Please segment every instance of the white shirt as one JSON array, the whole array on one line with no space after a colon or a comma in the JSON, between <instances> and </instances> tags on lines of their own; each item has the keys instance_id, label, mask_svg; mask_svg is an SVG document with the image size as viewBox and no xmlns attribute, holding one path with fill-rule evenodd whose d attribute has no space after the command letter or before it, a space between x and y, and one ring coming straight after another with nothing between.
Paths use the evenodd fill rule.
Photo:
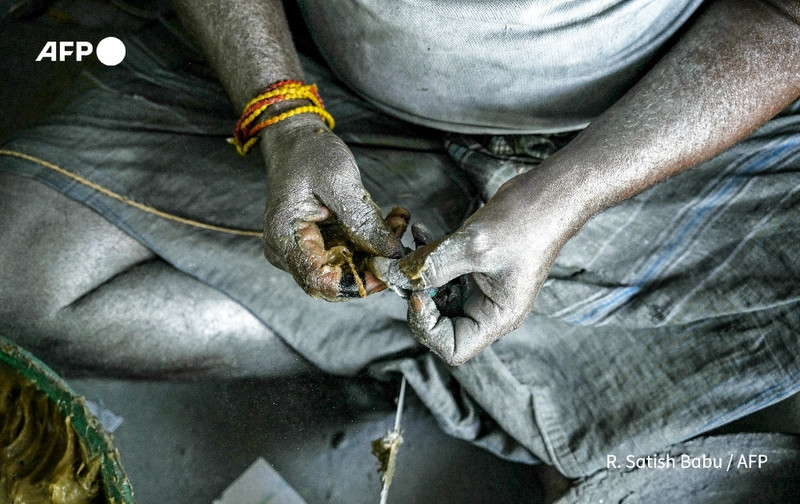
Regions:
<instances>
[{"instance_id":1,"label":"white shirt","mask_svg":"<svg viewBox=\"0 0 800 504\"><path fill-rule=\"evenodd\" d=\"M446 130L469 133L545 133L580 129L612 104L641 77L665 43L687 21L703 0L298 0L317 46L336 74L353 89L382 110L415 123Z\"/></svg>"}]
</instances>

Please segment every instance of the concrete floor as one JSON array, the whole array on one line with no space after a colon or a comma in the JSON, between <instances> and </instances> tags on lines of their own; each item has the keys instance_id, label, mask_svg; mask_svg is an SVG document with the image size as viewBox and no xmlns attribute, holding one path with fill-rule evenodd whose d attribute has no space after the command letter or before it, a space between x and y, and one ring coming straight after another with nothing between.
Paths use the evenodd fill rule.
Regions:
<instances>
[{"instance_id":1,"label":"concrete floor","mask_svg":"<svg viewBox=\"0 0 800 504\"><path fill-rule=\"evenodd\" d=\"M376 460L370 453L370 441L381 436L393 426L397 383L383 384L356 379L338 379L317 375L275 380L130 381L104 378L67 379L76 391L125 419L113 436L139 503L210 503L259 456L265 458L308 503L378 503L381 484ZM420 503L544 502L535 467L503 461L469 444L446 436L410 390L403 422L405 442L398 455L398 467L388 502ZM136 23L112 10L94 12L95 21L87 24L79 20L91 1L59 1L43 14L21 22L0 17L0 142L43 115L50 100L82 70L79 62L34 62L47 40L88 40L94 43L109 35L119 36ZM0 0L0 16L15 2Z\"/></svg>"},{"instance_id":2,"label":"concrete floor","mask_svg":"<svg viewBox=\"0 0 800 504\"><path fill-rule=\"evenodd\" d=\"M373 382L350 379L332 379L319 376L286 380L260 381L256 380L175 382L136 382L102 379L68 380L73 387L90 400L103 399L105 406L125 420L113 436L139 503L209 503L257 458L263 456L308 503L378 503L381 484L377 462L370 452L370 441L384 435L393 425L395 383L385 387ZM500 461L489 453L444 435L413 394L408 395L403 423L405 441L398 454L398 466L388 501L398 503L526 503L543 502L534 467Z\"/></svg>"}]
</instances>

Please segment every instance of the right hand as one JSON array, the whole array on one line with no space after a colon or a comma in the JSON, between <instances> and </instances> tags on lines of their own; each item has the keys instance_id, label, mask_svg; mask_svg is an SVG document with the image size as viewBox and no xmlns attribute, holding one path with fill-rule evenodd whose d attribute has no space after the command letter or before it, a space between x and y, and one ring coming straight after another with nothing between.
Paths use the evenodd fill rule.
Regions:
<instances>
[{"instance_id":1,"label":"right hand","mask_svg":"<svg viewBox=\"0 0 800 504\"><path fill-rule=\"evenodd\" d=\"M402 257L403 249L399 239L382 218L380 209L363 186L354 157L342 140L328 129L315 114L301 114L271 125L262 131L260 146L266 164L268 188L263 237L265 257L274 265L292 274L299 285L310 295L332 301L339 301L358 296L357 281L341 255L343 248L327 245L319 224L339 235L339 242L347 242L346 250L388 257ZM361 272L360 279L367 294L384 289L383 283L367 272Z\"/></svg>"}]
</instances>

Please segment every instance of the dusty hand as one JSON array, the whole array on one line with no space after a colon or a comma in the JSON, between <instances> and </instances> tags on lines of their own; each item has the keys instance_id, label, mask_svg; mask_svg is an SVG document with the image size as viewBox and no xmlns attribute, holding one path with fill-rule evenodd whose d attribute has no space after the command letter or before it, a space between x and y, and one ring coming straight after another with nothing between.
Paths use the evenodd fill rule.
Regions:
<instances>
[{"instance_id":1,"label":"dusty hand","mask_svg":"<svg viewBox=\"0 0 800 504\"><path fill-rule=\"evenodd\" d=\"M504 187L485 205L452 234L419 248L399 262L400 270L410 279L416 290L410 297L408 307L408 322L416 338L451 365L459 365L474 356L495 340L518 327L532 309L537 293L546 279L556 255L571 234L571 225L566 222L556 203L550 208L550 198L543 193L532 193L528 188L536 185L531 182L519 182L519 177Z\"/></svg>"},{"instance_id":2,"label":"dusty hand","mask_svg":"<svg viewBox=\"0 0 800 504\"><path fill-rule=\"evenodd\" d=\"M314 115L300 115L265 128L260 145L267 166L268 190L263 239L265 256L274 265L291 273L300 286L310 295L334 301L382 290L383 284L368 273L360 272L354 276L353 257L359 254L399 257L404 251L393 229L382 219L380 210L363 187L355 160L346 145ZM394 214L388 221L395 223L399 220Z\"/></svg>"}]
</instances>

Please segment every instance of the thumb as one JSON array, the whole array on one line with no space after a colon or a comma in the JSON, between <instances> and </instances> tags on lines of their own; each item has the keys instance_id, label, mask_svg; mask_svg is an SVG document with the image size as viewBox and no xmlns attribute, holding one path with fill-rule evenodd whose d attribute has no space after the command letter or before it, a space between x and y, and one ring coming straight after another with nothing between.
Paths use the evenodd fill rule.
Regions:
<instances>
[{"instance_id":1,"label":"thumb","mask_svg":"<svg viewBox=\"0 0 800 504\"><path fill-rule=\"evenodd\" d=\"M457 232L418 248L402 259L398 264L401 272L409 279L415 289L434 287L441 287L457 277L474 272L480 271L477 259L480 255L473 253L473 243L468 234L462 231Z\"/></svg>"}]
</instances>

